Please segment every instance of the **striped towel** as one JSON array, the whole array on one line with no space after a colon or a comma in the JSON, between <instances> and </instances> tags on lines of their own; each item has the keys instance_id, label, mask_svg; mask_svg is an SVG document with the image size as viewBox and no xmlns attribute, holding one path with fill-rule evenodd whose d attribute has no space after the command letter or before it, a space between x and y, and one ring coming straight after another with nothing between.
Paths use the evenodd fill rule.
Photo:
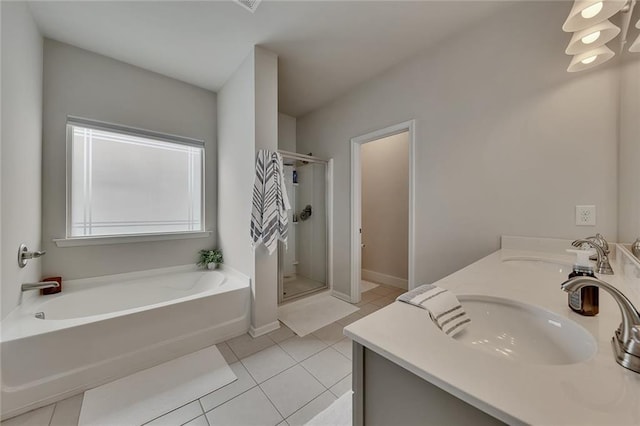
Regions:
<instances>
[{"instance_id":1,"label":"striped towel","mask_svg":"<svg viewBox=\"0 0 640 426\"><path fill-rule=\"evenodd\" d=\"M254 182L252 211L250 227L250 233L253 249L262 242L268 250L269 254L273 253L277 247L278 239L287 244L288 230L288 220L287 211L291 208L284 183L282 158L279 153L266 150L259 150L256 156L256 174Z\"/></svg>"},{"instance_id":2,"label":"striped towel","mask_svg":"<svg viewBox=\"0 0 640 426\"><path fill-rule=\"evenodd\" d=\"M428 311L433 322L447 335L453 336L466 328L471 321L466 312L454 294L447 290L432 284L426 284L399 296L396 300L404 302L419 307Z\"/></svg>"}]
</instances>

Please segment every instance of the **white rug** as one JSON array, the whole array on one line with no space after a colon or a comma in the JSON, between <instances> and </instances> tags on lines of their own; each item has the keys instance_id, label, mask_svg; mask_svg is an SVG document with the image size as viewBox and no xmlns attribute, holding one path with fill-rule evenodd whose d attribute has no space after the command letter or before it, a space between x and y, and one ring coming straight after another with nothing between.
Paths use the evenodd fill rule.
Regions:
<instances>
[{"instance_id":1,"label":"white rug","mask_svg":"<svg viewBox=\"0 0 640 426\"><path fill-rule=\"evenodd\" d=\"M361 280L360 285L360 289L361 293L371 290L379 286L378 284L368 281L364 280Z\"/></svg>"},{"instance_id":2,"label":"white rug","mask_svg":"<svg viewBox=\"0 0 640 426\"><path fill-rule=\"evenodd\" d=\"M133 374L85 392L78 425L140 425L201 397L232 382L237 379L219 351L214 345L204 349L139 372Z\"/></svg>"},{"instance_id":3,"label":"white rug","mask_svg":"<svg viewBox=\"0 0 640 426\"><path fill-rule=\"evenodd\" d=\"M332 404L309 421L305 426L352 426L352 391L348 391L334 402Z\"/></svg>"},{"instance_id":4,"label":"white rug","mask_svg":"<svg viewBox=\"0 0 640 426\"><path fill-rule=\"evenodd\" d=\"M331 296L328 292L316 295L283 305L278 308L278 319L284 323L299 336L302 337L336 321L353 313L359 310L359 308L336 298Z\"/></svg>"}]
</instances>

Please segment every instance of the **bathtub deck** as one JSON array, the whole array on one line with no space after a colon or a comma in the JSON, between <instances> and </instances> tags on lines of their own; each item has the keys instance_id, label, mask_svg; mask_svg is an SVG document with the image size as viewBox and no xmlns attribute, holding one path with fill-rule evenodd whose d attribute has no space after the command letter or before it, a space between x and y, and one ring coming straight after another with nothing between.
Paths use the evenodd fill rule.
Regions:
<instances>
[{"instance_id":1,"label":"bathtub deck","mask_svg":"<svg viewBox=\"0 0 640 426\"><path fill-rule=\"evenodd\" d=\"M159 278L155 271L145 271L148 276L132 280L116 281L111 277L100 277L101 282L69 284L62 294L36 297L22 303L1 322L0 350L2 354L3 369L1 394L3 419L18 415L191 353L246 332L250 323L250 283L248 278L234 273L198 270L168 273ZM41 311L51 315L54 319L38 319L34 314ZM148 297L129 297L129 293ZM111 312L102 312L106 305ZM121 299L127 303L116 304ZM65 309L71 304L75 309Z\"/></svg>"}]
</instances>

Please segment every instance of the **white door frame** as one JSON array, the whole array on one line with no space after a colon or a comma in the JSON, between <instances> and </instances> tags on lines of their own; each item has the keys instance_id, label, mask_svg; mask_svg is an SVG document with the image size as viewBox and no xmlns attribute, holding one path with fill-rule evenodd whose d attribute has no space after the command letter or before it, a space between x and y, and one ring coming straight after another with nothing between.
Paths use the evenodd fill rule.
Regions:
<instances>
[{"instance_id":1,"label":"white door frame","mask_svg":"<svg viewBox=\"0 0 640 426\"><path fill-rule=\"evenodd\" d=\"M408 263L408 288L413 289L415 285L415 194L415 120L411 120L394 125L360 136L351 139L351 303L360 303L361 257L361 224L362 220L361 213L361 146L366 143L405 132L409 132L409 186Z\"/></svg>"}]
</instances>

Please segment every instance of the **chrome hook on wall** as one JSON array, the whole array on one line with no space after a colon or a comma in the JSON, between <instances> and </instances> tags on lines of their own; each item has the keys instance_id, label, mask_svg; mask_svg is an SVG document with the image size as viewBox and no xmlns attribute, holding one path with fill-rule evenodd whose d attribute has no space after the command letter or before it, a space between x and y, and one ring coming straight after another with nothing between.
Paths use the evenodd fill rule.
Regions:
<instances>
[{"instance_id":1,"label":"chrome hook on wall","mask_svg":"<svg viewBox=\"0 0 640 426\"><path fill-rule=\"evenodd\" d=\"M24 268L27 264L27 260L31 259L38 258L46 254L46 251L38 251L30 252L25 244L21 244L18 251L18 264L20 268Z\"/></svg>"}]
</instances>

